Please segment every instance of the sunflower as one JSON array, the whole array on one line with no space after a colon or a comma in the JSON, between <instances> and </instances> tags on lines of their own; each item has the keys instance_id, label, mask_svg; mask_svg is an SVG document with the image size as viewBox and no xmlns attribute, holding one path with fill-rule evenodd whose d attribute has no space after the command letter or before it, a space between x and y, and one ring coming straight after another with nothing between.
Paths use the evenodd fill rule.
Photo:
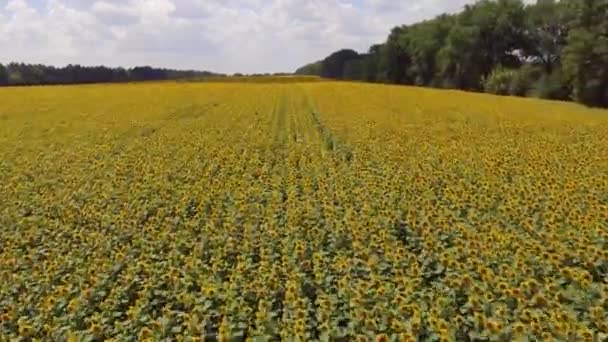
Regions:
<instances>
[{"instance_id":1,"label":"sunflower","mask_svg":"<svg viewBox=\"0 0 608 342\"><path fill-rule=\"evenodd\" d=\"M478 327L485 327L486 323L486 319L484 315L482 313L476 312L473 315L475 321Z\"/></svg>"},{"instance_id":2,"label":"sunflower","mask_svg":"<svg viewBox=\"0 0 608 342\"><path fill-rule=\"evenodd\" d=\"M439 340L437 341L442 342L448 342L452 341L452 339L448 332L444 333L446 334L440 334Z\"/></svg>"},{"instance_id":3,"label":"sunflower","mask_svg":"<svg viewBox=\"0 0 608 342\"><path fill-rule=\"evenodd\" d=\"M358 309L358 308L354 310L355 319L360 322L364 322L368 317L368 314L366 310Z\"/></svg>"},{"instance_id":4,"label":"sunflower","mask_svg":"<svg viewBox=\"0 0 608 342\"><path fill-rule=\"evenodd\" d=\"M540 323L534 321L529 324L531 325L529 325L533 333L538 334L542 333L543 329Z\"/></svg>"},{"instance_id":5,"label":"sunflower","mask_svg":"<svg viewBox=\"0 0 608 342\"><path fill-rule=\"evenodd\" d=\"M147 341L152 340L153 333L151 329L147 327L143 327L139 332L138 336L140 341Z\"/></svg>"},{"instance_id":6,"label":"sunflower","mask_svg":"<svg viewBox=\"0 0 608 342\"><path fill-rule=\"evenodd\" d=\"M547 331L546 331L541 334L541 339L544 341L553 341L554 339L553 334Z\"/></svg>"},{"instance_id":7,"label":"sunflower","mask_svg":"<svg viewBox=\"0 0 608 342\"><path fill-rule=\"evenodd\" d=\"M67 342L77 342L81 341L81 338L75 333L71 331L70 330L67 334L66 339Z\"/></svg>"},{"instance_id":8,"label":"sunflower","mask_svg":"<svg viewBox=\"0 0 608 342\"><path fill-rule=\"evenodd\" d=\"M417 337L413 334L409 333L401 333L397 335L397 341L400 342L413 342L417 341Z\"/></svg>"},{"instance_id":9,"label":"sunflower","mask_svg":"<svg viewBox=\"0 0 608 342\"><path fill-rule=\"evenodd\" d=\"M303 338L306 332L306 325L307 327L305 320L301 319L296 319L295 323L294 324L294 328L296 335Z\"/></svg>"},{"instance_id":10,"label":"sunflower","mask_svg":"<svg viewBox=\"0 0 608 342\"><path fill-rule=\"evenodd\" d=\"M461 279L461 285L463 288L467 288L470 287L473 282L473 279L468 275L464 275Z\"/></svg>"},{"instance_id":11,"label":"sunflower","mask_svg":"<svg viewBox=\"0 0 608 342\"><path fill-rule=\"evenodd\" d=\"M67 308L68 312L72 314L74 314L78 309L80 303L78 299L79 298L74 298L68 303Z\"/></svg>"},{"instance_id":12,"label":"sunflower","mask_svg":"<svg viewBox=\"0 0 608 342\"><path fill-rule=\"evenodd\" d=\"M585 328L580 330L579 330L577 334L582 340L583 341L593 341L593 338L594 334L589 329Z\"/></svg>"},{"instance_id":13,"label":"sunflower","mask_svg":"<svg viewBox=\"0 0 608 342\"><path fill-rule=\"evenodd\" d=\"M466 321L466 319L461 315L456 315L453 319L453 323L455 324L457 328L460 328Z\"/></svg>"},{"instance_id":14,"label":"sunflower","mask_svg":"<svg viewBox=\"0 0 608 342\"><path fill-rule=\"evenodd\" d=\"M357 335L356 337L356 341L359 342L365 342L369 341L368 337L364 335Z\"/></svg>"},{"instance_id":15,"label":"sunflower","mask_svg":"<svg viewBox=\"0 0 608 342\"><path fill-rule=\"evenodd\" d=\"M30 324L26 323L19 323L18 326L18 332L20 336L25 337L29 337L33 335L34 334L34 330L32 326Z\"/></svg>"},{"instance_id":16,"label":"sunflower","mask_svg":"<svg viewBox=\"0 0 608 342\"><path fill-rule=\"evenodd\" d=\"M526 333L526 325L520 322L517 322L512 325L512 329L513 333L517 336L520 336Z\"/></svg>"},{"instance_id":17,"label":"sunflower","mask_svg":"<svg viewBox=\"0 0 608 342\"><path fill-rule=\"evenodd\" d=\"M497 334L501 332L503 328L503 326L500 322L493 320L487 320L485 326L491 333L496 334Z\"/></svg>"},{"instance_id":18,"label":"sunflower","mask_svg":"<svg viewBox=\"0 0 608 342\"><path fill-rule=\"evenodd\" d=\"M203 291L206 297L214 297L216 294L216 289L214 287L208 286L204 288Z\"/></svg>"},{"instance_id":19,"label":"sunflower","mask_svg":"<svg viewBox=\"0 0 608 342\"><path fill-rule=\"evenodd\" d=\"M380 334L375 337L375 342L387 342L389 341L389 337L385 334Z\"/></svg>"},{"instance_id":20,"label":"sunflower","mask_svg":"<svg viewBox=\"0 0 608 342\"><path fill-rule=\"evenodd\" d=\"M532 299L533 304L538 307L543 307L547 306L549 302L548 301L542 294L536 294Z\"/></svg>"},{"instance_id":21,"label":"sunflower","mask_svg":"<svg viewBox=\"0 0 608 342\"><path fill-rule=\"evenodd\" d=\"M0 314L0 324L6 322L10 321L12 318L11 314L10 314L7 312Z\"/></svg>"},{"instance_id":22,"label":"sunflower","mask_svg":"<svg viewBox=\"0 0 608 342\"><path fill-rule=\"evenodd\" d=\"M102 330L102 326L96 323L93 322L89 324L88 332L89 331L92 335L97 336L98 336L101 334Z\"/></svg>"},{"instance_id":23,"label":"sunflower","mask_svg":"<svg viewBox=\"0 0 608 342\"><path fill-rule=\"evenodd\" d=\"M71 286L69 285L64 285L66 286L61 286L57 289L57 293L59 297L63 297L67 296L70 291Z\"/></svg>"},{"instance_id":24,"label":"sunflower","mask_svg":"<svg viewBox=\"0 0 608 342\"><path fill-rule=\"evenodd\" d=\"M407 324L400 320L395 318L392 318L390 321L390 327L393 331L400 332L405 331L407 326Z\"/></svg>"}]
</instances>

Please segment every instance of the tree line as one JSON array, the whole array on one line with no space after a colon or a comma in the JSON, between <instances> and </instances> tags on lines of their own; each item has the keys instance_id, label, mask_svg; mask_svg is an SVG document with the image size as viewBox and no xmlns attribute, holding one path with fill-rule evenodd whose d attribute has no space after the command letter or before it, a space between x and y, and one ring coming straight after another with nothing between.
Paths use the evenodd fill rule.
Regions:
<instances>
[{"instance_id":1,"label":"tree line","mask_svg":"<svg viewBox=\"0 0 608 342\"><path fill-rule=\"evenodd\" d=\"M70 65L60 68L38 64L11 63L5 66L0 63L0 86L43 85L79 84L96 83L125 82L185 79L201 77L218 76L220 75L207 71L179 70L156 68L145 66L136 67L127 69L123 68L112 68L101 66L96 66L92 67L76 65Z\"/></svg>"},{"instance_id":2,"label":"tree line","mask_svg":"<svg viewBox=\"0 0 608 342\"><path fill-rule=\"evenodd\" d=\"M526 5L520 0L481 0L466 6L458 14L445 14L411 25L404 25L393 28L384 43L371 46L367 52L362 54L350 49L340 50L320 61L309 64L297 70L297 74L317 75L329 78L460 89L506 95L529 96L561 100L574 100L590 106L608 107L608 0L539 0L534 4Z\"/></svg>"}]
</instances>

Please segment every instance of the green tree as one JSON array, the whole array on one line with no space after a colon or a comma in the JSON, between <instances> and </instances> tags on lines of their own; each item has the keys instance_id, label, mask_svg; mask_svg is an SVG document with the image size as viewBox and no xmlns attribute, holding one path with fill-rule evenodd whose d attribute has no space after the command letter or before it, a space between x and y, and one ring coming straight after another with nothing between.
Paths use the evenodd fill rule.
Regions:
<instances>
[{"instance_id":1,"label":"green tree","mask_svg":"<svg viewBox=\"0 0 608 342\"><path fill-rule=\"evenodd\" d=\"M377 44L370 47L368 53L362 56L362 64L363 71L362 80L370 82L375 82L380 81L379 73L380 67L382 48L382 44Z\"/></svg>"},{"instance_id":2,"label":"green tree","mask_svg":"<svg viewBox=\"0 0 608 342\"><path fill-rule=\"evenodd\" d=\"M393 28L384 43L372 46L367 54L357 55L353 50L343 50L340 56L334 54L323 61L321 73L345 76L350 79L464 89L522 96L528 95L551 99L573 99L593 106L608 106L608 0L537 0L535 4L525 6L522 0L480 0L473 4L465 6L464 10L455 15L444 15L408 26L404 25Z\"/></svg>"},{"instance_id":3,"label":"green tree","mask_svg":"<svg viewBox=\"0 0 608 342\"><path fill-rule=\"evenodd\" d=\"M490 93L500 95L507 95L511 94L511 86L516 76L517 72L516 70L503 68L504 67L498 67L489 74L483 81L484 91Z\"/></svg>"},{"instance_id":4,"label":"green tree","mask_svg":"<svg viewBox=\"0 0 608 342\"><path fill-rule=\"evenodd\" d=\"M317 76L321 75L322 62L320 61L316 61L318 62L311 63L304 66L300 68L295 71L295 74L300 75L313 75Z\"/></svg>"},{"instance_id":5,"label":"green tree","mask_svg":"<svg viewBox=\"0 0 608 342\"><path fill-rule=\"evenodd\" d=\"M359 58L346 61L344 65L343 78L349 80L364 80L364 56Z\"/></svg>"},{"instance_id":6,"label":"green tree","mask_svg":"<svg viewBox=\"0 0 608 342\"><path fill-rule=\"evenodd\" d=\"M343 78L344 74L344 68L347 62L351 60L359 59L359 55L356 51L349 49L343 49L333 53L329 56L324 59L322 63L321 70L321 76L330 78L334 78L338 79Z\"/></svg>"},{"instance_id":7,"label":"green tree","mask_svg":"<svg viewBox=\"0 0 608 342\"><path fill-rule=\"evenodd\" d=\"M517 70L511 82L510 87L510 94L518 96L525 96L532 95L534 90L537 90L539 80L544 76L544 70L541 66L529 63L527 63Z\"/></svg>"},{"instance_id":8,"label":"green tree","mask_svg":"<svg viewBox=\"0 0 608 342\"><path fill-rule=\"evenodd\" d=\"M455 22L450 28L445 43L437 54L438 73L443 86L474 90L482 89L482 80L498 67L515 68L519 66L521 61L516 52L526 42L523 27L525 16L524 4L519 0L501 0L497 1L483 0L471 5L466 5L464 11L457 15Z\"/></svg>"},{"instance_id":9,"label":"green tree","mask_svg":"<svg viewBox=\"0 0 608 342\"><path fill-rule=\"evenodd\" d=\"M3 64L0 63L0 85L7 85L8 83L8 72L6 68Z\"/></svg>"},{"instance_id":10,"label":"green tree","mask_svg":"<svg viewBox=\"0 0 608 342\"><path fill-rule=\"evenodd\" d=\"M524 51L527 56L532 57L534 62L537 62L543 66L547 74L551 74L554 68L558 67L561 62L562 51L566 44L573 12L569 8L570 1L542 0L539 0L534 4L526 6L526 25L525 32L527 40L522 46Z\"/></svg>"},{"instance_id":11,"label":"green tree","mask_svg":"<svg viewBox=\"0 0 608 342\"><path fill-rule=\"evenodd\" d=\"M410 83L406 76L406 72L411 62L411 57L407 49L407 41L403 38L407 37L408 27L406 26L400 26L392 29L385 43L378 49L380 54L379 58L377 79L381 81L385 81L398 84L405 84Z\"/></svg>"},{"instance_id":12,"label":"green tree","mask_svg":"<svg viewBox=\"0 0 608 342\"><path fill-rule=\"evenodd\" d=\"M471 89L477 89L483 76L483 70L480 64L482 57L477 48L479 37L479 31L476 27L458 24L452 27L447 37L445 46L439 51L437 56L438 72L442 80L442 86L448 88Z\"/></svg>"},{"instance_id":13,"label":"green tree","mask_svg":"<svg viewBox=\"0 0 608 342\"><path fill-rule=\"evenodd\" d=\"M608 0L579 0L573 7L576 16L575 27L571 30L567 40L567 45L564 49L564 74L570 81L573 91L573 97L578 101L591 106L608 106Z\"/></svg>"},{"instance_id":14,"label":"green tree","mask_svg":"<svg viewBox=\"0 0 608 342\"><path fill-rule=\"evenodd\" d=\"M571 89L566 78L565 78L561 68L556 68L550 73L543 72L538 79L533 85L528 95L531 96L547 99L560 100L569 100L571 96Z\"/></svg>"},{"instance_id":15,"label":"green tree","mask_svg":"<svg viewBox=\"0 0 608 342\"><path fill-rule=\"evenodd\" d=\"M436 79L436 75L437 71L436 67L437 55L443 46L453 24L453 18L447 15L443 15L431 20L427 21L411 26L407 33L404 44L411 58L411 63L406 74L408 78L413 80L415 85L439 85Z\"/></svg>"}]
</instances>

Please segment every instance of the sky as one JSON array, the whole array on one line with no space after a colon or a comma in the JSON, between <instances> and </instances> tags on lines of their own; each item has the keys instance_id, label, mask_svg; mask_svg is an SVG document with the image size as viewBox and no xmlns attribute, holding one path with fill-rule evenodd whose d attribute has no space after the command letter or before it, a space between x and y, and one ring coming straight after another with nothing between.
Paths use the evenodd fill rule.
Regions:
<instances>
[{"instance_id":1,"label":"sky","mask_svg":"<svg viewBox=\"0 0 608 342\"><path fill-rule=\"evenodd\" d=\"M351 48L363 52L371 45L385 41L391 28L397 25L413 23L446 12L456 12L471 0L420 0L412 1L390 0L0 0L0 64L13 61L63 66L69 64L119 66L128 67L143 65L181 69L209 70L222 73L291 72L304 64L318 60L341 48Z\"/></svg>"}]
</instances>

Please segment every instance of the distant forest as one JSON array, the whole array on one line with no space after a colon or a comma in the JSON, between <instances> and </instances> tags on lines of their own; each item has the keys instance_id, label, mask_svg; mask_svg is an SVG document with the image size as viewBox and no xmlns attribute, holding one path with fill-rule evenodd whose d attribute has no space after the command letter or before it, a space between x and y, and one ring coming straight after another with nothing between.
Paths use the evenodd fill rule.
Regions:
<instances>
[{"instance_id":1,"label":"distant forest","mask_svg":"<svg viewBox=\"0 0 608 342\"><path fill-rule=\"evenodd\" d=\"M297 70L295 74L324 76L328 78L470 90L505 95L528 96L560 100L574 100L590 106L608 107L608 0L538 0L536 4L526 5L520 0L482 0L465 7L460 13L440 15L433 19L410 25L404 25L393 28L384 43L371 46L368 52L362 54L350 49L339 50L322 60L305 66Z\"/></svg>"},{"instance_id":2,"label":"distant forest","mask_svg":"<svg viewBox=\"0 0 608 342\"><path fill-rule=\"evenodd\" d=\"M5 66L0 63L0 86L41 85L79 84L96 83L125 82L161 80L171 80L197 78L213 76L223 76L208 71L178 70L155 68L147 66L136 67L127 69L123 68L111 68L102 66L88 67L90 66L70 65L59 68L37 64L11 63Z\"/></svg>"}]
</instances>

